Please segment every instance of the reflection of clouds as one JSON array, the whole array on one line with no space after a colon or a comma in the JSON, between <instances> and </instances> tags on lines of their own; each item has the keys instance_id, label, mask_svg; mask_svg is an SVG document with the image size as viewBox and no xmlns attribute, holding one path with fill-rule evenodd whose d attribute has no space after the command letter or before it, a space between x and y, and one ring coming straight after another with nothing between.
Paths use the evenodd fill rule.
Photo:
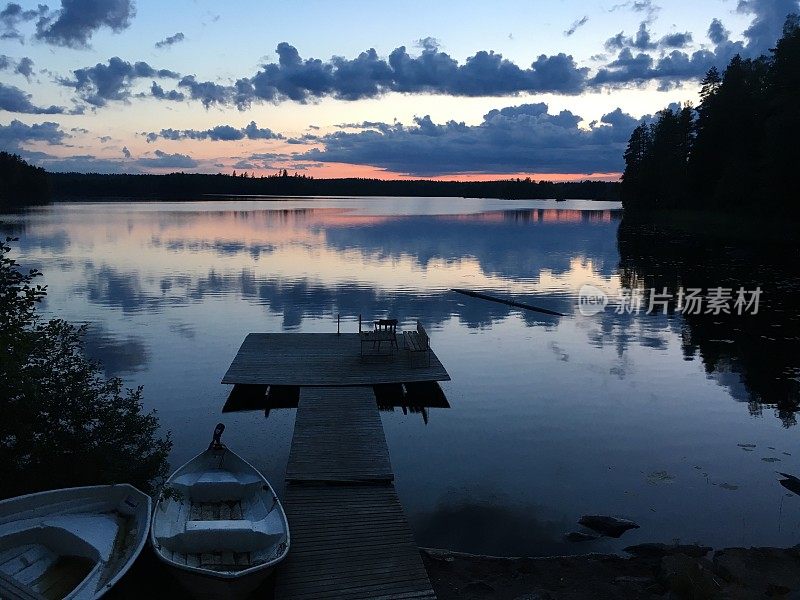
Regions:
<instances>
[{"instance_id":1,"label":"reflection of clouds","mask_svg":"<svg viewBox=\"0 0 800 600\"><path fill-rule=\"evenodd\" d=\"M434 259L455 260L470 257L476 259L483 274L506 278L534 279L544 270L563 273L569 270L575 256L590 256L599 273L609 276L615 272L617 264L617 252L613 236L617 225L611 221L595 220L593 211L565 211L575 213L576 220L546 222L535 215L546 211L532 210L461 216L457 218L404 217L369 225L325 228L326 242L329 246L343 250L358 250L362 253L388 259L411 255L424 267ZM597 211L610 216L611 211Z\"/></svg>"},{"instance_id":2,"label":"reflection of clouds","mask_svg":"<svg viewBox=\"0 0 800 600\"><path fill-rule=\"evenodd\" d=\"M149 360L148 350L141 338L128 336L118 337L113 335L98 324L90 324L87 329L83 338L85 353L91 359L100 361L107 376L116 376L133 373L145 369Z\"/></svg>"}]
</instances>

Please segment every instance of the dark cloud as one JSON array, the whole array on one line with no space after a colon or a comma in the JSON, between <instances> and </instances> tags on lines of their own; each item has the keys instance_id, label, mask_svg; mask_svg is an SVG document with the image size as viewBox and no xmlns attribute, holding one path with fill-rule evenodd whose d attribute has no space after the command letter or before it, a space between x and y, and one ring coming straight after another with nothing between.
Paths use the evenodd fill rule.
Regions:
<instances>
[{"instance_id":1,"label":"dark cloud","mask_svg":"<svg viewBox=\"0 0 800 600\"><path fill-rule=\"evenodd\" d=\"M774 47L776 42L781 36L783 26L788 15L800 12L800 2L796 0L738 0L737 11L741 13L754 15L754 19L750 26L745 30L744 35L747 40L747 48L751 56L759 55L767 52L770 48Z\"/></svg>"},{"instance_id":2,"label":"dark cloud","mask_svg":"<svg viewBox=\"0 0 800 600\"><path fill-rule=\"evenodd\" d=\"M34 63L32 59L24 57L18 61L16 61L10 57L5 55L0 55L0 70L5 70L14 67L14 73L22 75L28 79L33 75L33 67Z\"/></svg>"},{"instance_id":3,"label":"dark cloud","mask_svg":"<svg viewBox=\"0 0 800 600\"><path fill-rule=\"evenodd\" d=\"M13 119L9 125L0 125L0 148L11 151L17 151L21 149L23 144L30 142L45 142L52 145L58 145L62 143L64 139L70 137L68 134L61 130L59 124L54 122L45 122L38 124L29 125Z\"/></svg>"},{"instance_id":4,"label":"dark cloud","mask_svg":"<svg viewBox=\"0 0 800 600\"><path fill-rule=\"evenodd\" d=\"M158 133L152 132L144 134L148 142L154 142L160 139L174 140L193 139L219 141L235 141L247 138L263 140L270 139L285 139L282 135L265 128L259 128L254 120L245 127L239 129L229 125L221 125L205 130L195 130L191 129L177 130L169 128L163 129Z\"/></svg>"},{"instance_id":5,"label":"dark cloud","mask_svg":"<svg viewBox=\"0 0 800 600\"><path fill-rule=\"evenodd\" d=\"M310 150L295 158L301 160L365 164L395 172L421 176L430 176L469 173L563 172L576 173L616 172L622 169L621 157L631 131L637 120L617 110L585 128L577 126L583 119L567 110L551 116L545 103L511 107L489 111L479 125L472 126L453 121L438 125L427 116L415 119L415 125L384 124L378 129L366 129L355 133L337 132L321 137L323 148Z\"/></svg>"},{"instance_id":6,"label":"dark cloud","mask_svg":"<svg viewBox=\"0 0 800 600\"><path fill-rule=\"evenodd\" d=\"M176 102L180 102L186 99L186 95L184 93L177 90L170 90L166 93L163 88L154 81L150 88L150 92L154 98L158 98L160 100L172 100Z\"/></svg>"},{"instance_id":7,"label":"dark cloud","mask_svg":"<svg viewBox=\"0 0 800 600\"><path fill-rule=\"evenodd\" d=\"M233 88L216 84L212 82L198 82L195 76L184 76L177 85L188 90L190 98L196 100L200 100L207 108L212 104L227 104L231 102L233 97Z\"/></svg>"},{"instance_id":8,"label":"dark cloud","mask_svg":"<svg viewBox=\"0 0 800 600\"><path fill-rule=\"evenodd\" d=\"M176 90L171 90L166 92L160 85L153 81L151 87L151 95L156 98L174 101L183 101L185 98L185 94Z\"/></svg>"},{"instance_id":9,"label":"dark cloud","mask_svg":"<svg viewBox=\"0 0 800 600\"><path fill-rule=\"evenodd\" d=\"M124 158L129 159L131 158L131 153L127 147L128 146L123 146L122 151Z\"/></svg>"},{"instance_id":10,"label":"dark cloud","mask_svg":"<svg viewBox=\"0 0 800 600\"><path fill-rule=\"evenodd\" d=\"M31 95L14 86L0 83L0 110L19 113L36 114L60 114L65 112L65 108L56 106L44 107L35 106L31 101Z\"/></svg>"},{"instance_id":11,"label":"dark cloud","mask_svg":"<svg viewBox=\"0 0 800 600\"><path fill-rule=\"evenodd\" d=\"M66 86L73 87L84 101L92 105L100 107L105 105L109 101L127 100L131 94L131 83L138 78L178 78L180 74L164 69L155 69L145 62L130 63L118 57L112 57L107 64L99 63L92 67L81 68L73 71L74 79L61 79L60 83Z\"/></svg>"},{"instance_id":12,"label":"dark cloud","mask_svg":"<svg viewBox=\"0 0 800 600\"><path fill-rule=\"evenodd\" d=\"M165 38L165 39L160 41L155 44L155 47L158 48L168 47L180 42L186 38L182 32L178 32L173 35Z\"/></svg>"},{"instance_id":13,"label":"dark cloud","mask_svg":"<svg viewBox=\"0 0 800 600\"><path fill-rule=\"evenodd\" d=\"M137 159L136 163L141 166L145 167L166 168L194 168L198 166L197 161L187 155L178 153L171 154L158 150L154 150L155 158L141 158Z\"/></svg>"},{"instance_id":14,"label":"dark cloud","mask_svg":"<svg viewBox=\"0 0 800 600\"><path fill-rule=\"evenodd\" d=\"M314 58L303 59L295 47L283 41L277 46L278 62L265 64L253 77L240 79L233 85L222 85L208 81L198 81L195 76L186 76L177 85L188 91L190 97L200 101L207 107L213 104L232 104L244 110L254 101L280 102L287 100L303 103L327 97L349 100L377 97L388 92L445 94L457 96L493 96L548 92L575 94L582 92L589 68L579 68L572 57L562 53L550 56L541 55L527 68L520 67L495 52L479 51L461 64L439 49L437 42L430 37L419 41L423 49L418 56L411 56L404 45L393 50L387 59L380 58L374 48L363 52L353 59L334 57L326 61Z\"/></svg>"},{"instance_id":15,"label":"dark cloud","mask_svg":"<svg viewBox=\"0 0 800 600\"><path fill-rule=\"evenodd\" d=\"M718 45L728 41L730 32L726 29L720 20L715 18L712 21L708 29L707 35L713 44Z\"/></svg>"},{"instance_id":16,"label":"dark cloud","mask_svg":"<svg viewBox=\"0 0 800 600\"><path fill-rule=\"evenodd\" d=\"M642 85L652 81L658 81L661 88L668 88L688 80L701 78L712 66L723 68L736 53L745 53L745 43L729 41L726 31L719 20L714 19L709 28L708 34L715 46L711 49L703 49L690 53L678 49L674 49L657 58L643 51L635 54L631 48L638 46L633 39L623 38L632 44L624 45L616 58L599 69L589 84L596 86L615 86ZM675 45L685 40L677 38L665 41L673 36L666 36L656 45L665 48L670 44ZM607 42L607 47L614 46L617 36ZM644 45L644 37L638 45ZM678 36L691 34L672 34Z\"/></svg>"},{"instance_id":17,"label":"dark cloud","mask_svg":"<svg viewBox=\"0 0 800 600\"><path fill-rule=\"evenodd\" d=\"M7 4L5 8L0 13L0 39L16 39L23 43L24 37L16 28L21 24L38 18L40 19L45 17L49 10L46 5L39 4L36 9L25 10L17 3L12 2Z\"/></svg>"},{"instance_id":18,"label":"dark cloud","mask_svg":"<svg viewBox=\"0 0 800 600\"><path fill-rule=\"evenodd\" d=\"M34 63L33 60L28 57L23 57L16 65L15 72L22 75L28 79L33 75L33 67Z\"/></svg>"},{"instance_id":19,"label":"dark cloud","mask_svg":"<svg viewBox=\"0 0 800 600\"><path fill-rule=\"evenodd\" d=\"M588 22L589 18L588 16L585 16L576 20L572 24L564 33L565 36L568 37L572 36L577 30Z\"/></svg>"},{"instance_id":20,"label":"dark cloud","mask_svg":"<svg viewBox=\"0 0 800 600\"><path fill-rule=\"evenodd\" d=\"M105 26L115 32L119 32L127 28L135 14L133 0L62 0L62 7L57 13L42 16L37 23L36 37L51 44L76 48L83 48L87 46L90 39L97 30Z\"/></svg>"},{"instance_id":21,"label":"dark cloud","mask_svg":"<svg viewBox=\"0 0 800 600\"><path fill-rule=\"evenodd\" d=\"M690 33L676 33L665 36L656 42L652 40L646 22L642 23L636 36L627 38L622 32L606 41L606 49L619 51L617 58L600 68L592 79L589 85L610 85L614 86L639 85L658 80L660 88L668 88L689 80L701 78L711 67L724 68L735 54L747 57L753 57L766 53L780 37L787 14L800 12L800 0L739 0L737 10L741 13L753 15L753 21L744 33L745 41L731 41L727 30L719 19L713 19L706 32L713 48L697 50L691 53L681 50L692 42ZM658 57L645 53L654 49L671 50ZM634 55L633 50L641 51Z\"/></svg>"},{"instance_id":22,"label":"dark cloud","mask_svg":"<svg viewBox=\"0 0 800 600\"><path fill-rule=\"evenodd\" d=\"M610 38L604 44L607 51L621 50L627 48L631 48L639 50L655 50L659 48L683 48L689 45L692 41L692 34L688 32L678 32L666 35L655 41L652 35L648 28L648 21L640 22L639 28L634 36L629 37L621 32Z\"/></svg>"}]
</instances>

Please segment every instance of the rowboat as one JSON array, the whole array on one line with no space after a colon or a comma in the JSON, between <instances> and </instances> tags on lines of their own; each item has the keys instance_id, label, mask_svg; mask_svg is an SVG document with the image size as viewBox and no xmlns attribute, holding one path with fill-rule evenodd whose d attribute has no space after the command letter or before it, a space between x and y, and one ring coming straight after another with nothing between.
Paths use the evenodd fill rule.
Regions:
<instances>
[{"instance_id":1,"label":"rowboat","mask_svg":"<svg viewBox=\"0 0 800 600\"><path fill-rule=\"evenodd\" d=\"M224 425L218 424L210 447L175 471L167 481L156 503L151 531L151 541L157 556L172 568L179 582L196 598L241 598L255 590L287 555L290 542L288 525L285 513L273 489L262 474L220 441Z\"/></svg>"},{"instance_id":2,"label":"rowboat","mask_svg":"<svg viewBox=\"0 0 800 600\"><path fill-rule=\"evenodd\" d=\"M61 489L20 496L0 502L0 598L15 600L86 600L100 598L124 575L140 553L147 539L151 515L151 498L131 485L119 484Z\"/></svg>"}]
</instances>

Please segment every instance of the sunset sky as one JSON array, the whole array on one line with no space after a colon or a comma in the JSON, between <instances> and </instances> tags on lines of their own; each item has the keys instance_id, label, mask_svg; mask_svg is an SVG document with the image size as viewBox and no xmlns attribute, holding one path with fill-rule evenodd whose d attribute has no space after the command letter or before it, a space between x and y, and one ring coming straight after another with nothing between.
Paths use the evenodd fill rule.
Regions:
<instances>
[{"instance_id":1,"label":"sunset sky","mask_svg":"<svg viewBox=\"0 0 800 600\"><path fill-rule=\"evenodd\" d=\"M260 175L286 169L320 177L362 176L467 179L532 175L536 179L616 178L622 167L622 152L636 122L673 103L698 101L698 80L712 66L724 67L733 55L758 56L774 45L787 14L800 11L799 0L609 1L407 2L395 4L361 1L272 3L251 1L223 3L200 0L64 0L48 3L27 2L0 4L0 146L50 170L93 172L250 172Z\"/></svg>"}]
</instances>

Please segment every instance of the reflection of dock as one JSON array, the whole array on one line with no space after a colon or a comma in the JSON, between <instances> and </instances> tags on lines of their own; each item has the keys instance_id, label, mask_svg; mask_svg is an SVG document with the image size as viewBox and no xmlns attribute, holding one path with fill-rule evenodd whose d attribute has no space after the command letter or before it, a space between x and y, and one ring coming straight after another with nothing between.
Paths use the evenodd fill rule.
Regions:
<instances>
[{"instance_id":1,"label":"reflection of dock","mask_svg":"<svg viewBox=\"0 0 800 600\"><path fill-rule=\"evenodd\" d=\"M314 598L398 598L431 599L435 596L393 484L394 477L378 407L402 406L412 396L429 398L434 405L448 406L436 381L450 379L439 360L432 354L430 367L412 369L402 350L381 363L359 361L360 345L358 334L249 334L222 382L235 384L224 410L243 410L298 407L286 476L285 506L290 523L291 551L277 573L275 595L277 599Z\"/></svg>"}]
</instances>

